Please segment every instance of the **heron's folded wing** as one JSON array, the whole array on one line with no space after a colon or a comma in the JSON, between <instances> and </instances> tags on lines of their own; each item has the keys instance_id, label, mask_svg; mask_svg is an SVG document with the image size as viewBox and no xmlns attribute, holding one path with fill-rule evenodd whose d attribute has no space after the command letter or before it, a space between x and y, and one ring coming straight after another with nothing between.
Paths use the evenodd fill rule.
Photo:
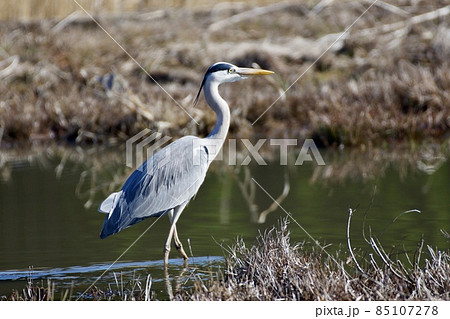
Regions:
<instances>
[{"instance_id":1,"label":"heron's folded wing","mask_svg":"<svg viewBox=\"0 0 450 319\"><path fill-rule=\"evenodd\" d=\"M156 153L131 174L125 183L117 199L108 197L104 202L107 207L112 200L114 202L112 210L107 218L103 227L110 229L104 237L111 233L115 233L145 218L153 216L159 216L188 201L195 195L203 182L209 165L207 149L198 142L202 139L188 135L176 141Z\"/></svg>"}]
</instances>

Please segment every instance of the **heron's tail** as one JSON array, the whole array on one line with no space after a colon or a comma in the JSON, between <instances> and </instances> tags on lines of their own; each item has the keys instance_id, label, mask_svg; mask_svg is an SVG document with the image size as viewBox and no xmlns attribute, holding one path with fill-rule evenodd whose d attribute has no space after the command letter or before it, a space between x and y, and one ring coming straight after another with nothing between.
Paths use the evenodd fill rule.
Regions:
<instances>
[{"instance_id":1,"label":"heron's tail","mask_svg":"<svg viewBox=\"0 0 450 319\"><path fill-rule=\"evenodd\" d=\"M121 190L120 192L116 192L109 195L100 205L98 209L99 212L109 214L112 212L117 203L118 199L119 199L122 192Z\"/></svg>"},{"instance_id":2,"label":"heron's tail","mask_svg":"<svg viewBox=\"0 0 450 319\"><path fill-rule=\"evenodd\" d=\"M98 209L99 212L104 213L109 215L105 219L100 236L102 239L110 235L120 231L118 220L118 216L112 216L115 215L121 215L119 214L113 214L118 202L120 197L121 197L122 191L116 192L109 195L100 205Z\"/></svg>"}]
</instances>

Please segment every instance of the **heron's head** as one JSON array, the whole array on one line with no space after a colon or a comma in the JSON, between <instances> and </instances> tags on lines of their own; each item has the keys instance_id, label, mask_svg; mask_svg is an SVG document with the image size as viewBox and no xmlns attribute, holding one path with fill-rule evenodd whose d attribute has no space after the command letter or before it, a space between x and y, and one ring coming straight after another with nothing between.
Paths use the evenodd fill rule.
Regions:
<instances>
[{"instance_id":1,"label":"heron's head","mask_svg":"<svg viewBox=\"0 0 450 319\"><path fill-rule=\"evenodd\" d=\"M275 73L267 70L251 68L238 67L232 64L225 62L218 62L209 67L206 72L199 90L197 95L194 101L194 106L198 100L203 87L208 79L219 83L234 82L239 81L245 79L249 76L254 75L267 75Z\"/></svg>"}]
</instances>

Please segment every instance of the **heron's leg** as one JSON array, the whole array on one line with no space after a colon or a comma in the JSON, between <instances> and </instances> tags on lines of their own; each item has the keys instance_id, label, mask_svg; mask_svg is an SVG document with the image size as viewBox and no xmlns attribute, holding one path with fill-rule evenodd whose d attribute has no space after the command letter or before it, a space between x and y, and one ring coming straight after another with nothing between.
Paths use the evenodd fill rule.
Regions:
<instances>
[{"instance_id":1,"label":"heron's leg","mask_svg":"<svg viewBox=\"0 0 450 319\"><path fill-rule=\"evenodd\" d=\"M173 222L173 214L174 210L172 208L167 214L171 223L171 227L163 249L164 259L164 267L166 268L168 264L168 259L171 247L171 242L174 230L172 220Z\"/></svg>"},{"instance_id":2,"label":"heron's leg","mask_svg":"<svg viewBox=\"0 0 450 319\"><path fill-rule=\"evenodd\" d=\"M172 216L170 214L172 225L174 225L175 226L173 235L174 239L174 244L176 248L182 256L183 256L184 260L188 260L188 257L183 248L183 246L178 236L177 230L176 227L176 223L179 217L187 204L188 203L185 203L181 205L175 208L174 208Z\"/></svg>"},{"instance_id":3,"label":"heron's leg","mask_svg":"<svg viewBox=\"0 0 450 319\"><path fill-rule=\"evenodd\" d=\"M164 267L167 268L168 264L168 260L170 249L172 239L175 229L175 224L172 224L169 231L169 234L165 243L163 253L164 251Z\"/></svg>"},{"instance_id":4,"label":"heron's leg","mask_svg":"<svg viewBox=\"0 0 450 319\"><path fill-rule=\"evenodd\" d=\"M183 246L179 238L178 239L178 235L177 230L175 225L174 235L173 233L174 239L174 241L176 249L177 249L182 256L183 256L184 260L188 260L189 258L185 252L183 248Z\"/></svg>"},{"instance_id":5,"label":"heron's leg","mask_svg":"<svg viewBox=\"0 0 450 319\"><path fill-rule=\"evenodd\" d=\"M168 259L170 250L170 246L172 239L175 233L175 246L186 260L187 256L182 247L181 242L178 237L176 230L176 223L183 210L187 204L187 202L183 204L169 211L168 214L169 217L171 222L171 227L169 231L169 234L164 247L164 266L167 267L168 263Z\"/></svg>"}]
</instances>

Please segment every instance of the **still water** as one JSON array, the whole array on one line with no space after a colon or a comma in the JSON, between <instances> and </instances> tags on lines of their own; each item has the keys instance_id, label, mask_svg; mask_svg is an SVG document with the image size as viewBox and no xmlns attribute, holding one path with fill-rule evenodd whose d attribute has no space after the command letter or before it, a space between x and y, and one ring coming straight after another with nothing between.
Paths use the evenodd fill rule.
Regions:
<instances>
[{"instance_id":1,"label":"still water","mask_svg":"<svg viewBox=\"0 0 450 319\"><path fill-rule=\"evenodd\" d=\"M183 213L177 225L179 233L194 269L216 269L222 265L227 245L233 245L237 237L241 237L250 245L259 233L276 225L288 213L317 240L328 247L329 252L346 249L346 231L349 207L356 210L352 220L351 238L354 247L364 252L370 249L363 239L363 230L378 238L386 250L413 253L422 237L427 245L441 249L449 249L449 239L445 236L450 230L450 162L440 153L391 154L384 151L352 152L333 151L324 153L325 167L310 163L299 166L280 166L274 158L265 166L229 167L220 162L214 163L200 191ZM2 167L0 178L0 296L10 294L12 289L23 289L29 277L36 281L51 279L59 288L72 287L80 293L109 268L96 285L105 290L108 285L117 286L115 277L122 275L145 280L149 273L152 278L152 288L157 298L166 299L163 277L162 248L169 229L169 221L165 216L158 220L134 246L128 247L157 219L149 219L101 241L99 234L105 215L98 213L96 207L109 192L119 189L130 170L124 167L122 155L104 151L65 150L64 152L52 151L9 159ZM292 221L290 227L292 243L312 240ZM171 276L175 276L184 266L174 248L171 253L170 268ZM282 208L275 205L270 213L260 215L274 203L270 196L278 200ZM111 265L125 250L124 255L109 269Z\"/></svg>"}]
</instances>

